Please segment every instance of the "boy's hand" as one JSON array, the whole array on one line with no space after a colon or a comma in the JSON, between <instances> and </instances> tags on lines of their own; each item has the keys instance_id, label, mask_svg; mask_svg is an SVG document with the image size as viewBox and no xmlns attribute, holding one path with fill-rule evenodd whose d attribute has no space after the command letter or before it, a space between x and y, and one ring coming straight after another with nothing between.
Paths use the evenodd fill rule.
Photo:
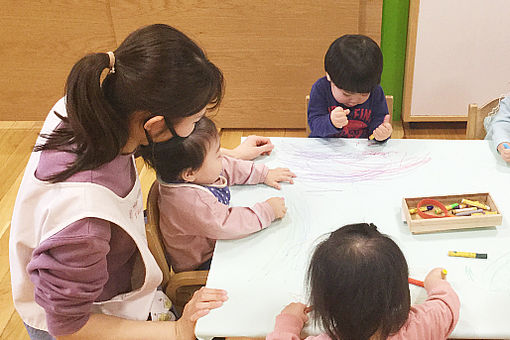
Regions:
<instances>
[{"instance_id":1,"label":"boy's hand","mask_svg":"<svg viewBox=\"0 0 510 340\"><path fill-rule=\"evenodd\" d=\"M307 306L301 303L291 303L285 307L282 311L281 314L288 314L296 316L304 323L306 323L309 319L307 314L310 310Z\"/></svg>"},{"instance_id":2,"label":"boy's hand","mask_svg":"<svg viewBox=\"0 0 510 340\"><path fill-rule=\"evenodd\" d=\"M441 274L443 270L443 268L435 268L429 272L424 281L424 286L428 291L428 287L433 286L438 282L444 280Z\"/></svg>"},{"instance_id":3,"label":"boy's hand","mask_svg":"<svg viewBox=\"0 0 510 340\"><path fill-rule=\"evenodd\" d=\"M383 141L390 137L392 133L392 126L390 122L390 116L388 113L384 118L384 119L383 123L376 128L373 132L374 138L378 141Z\"/></svg>"},{"instance_id":4,"label":"boy's hand","mask_svg":"<svg viewBox=\"0 0 510 340\"><path fill-rule=\"evenodd\" d=\"M275 217L275 219L280 219L284 217L286 213L287 209L285 206L285 203L284 198L280 197L273 197L265 201L272 207Z\"/></svg>"},{"instance_id":5,"label":"boy's hand","mask_svg":"<svg viewBox=\"0 0 510 340\"><path fill-rule=\"evenodd\" d=\"M285 181L291 183L289 184L293 184L293 179L291 179L297 176L293 173L287 168L276 168L274 169L270 169L264 182L267 185L273 187L277 189L281 189L279 182Z\"/></svg>"},{"instance_id":6,"label":"boy's hand","mask_svg":"<svg viewBox=\"0 0 510 340\"><path fill-rule=\"evenodd\" d=\"M350 109L343 109L343 108L339 106L332 110L330 114L330 119L332 123L336 128L340 129L347 125L348 123L347 115L350 113Z\"/></svg>"},{"instance_id":7,"label":"boy's hand","mask_svg":"<svg viewBox=\"0 0 510 340\"><path fill-rule=\"evenodd\" d=\"M510 162L510 148L508 149L505 148L503 144L506 144L510 146L510 142L503 142L505 143L500 143L497 148L497 149L504 161L509 162Z\"/></svg>"}]
</instances>

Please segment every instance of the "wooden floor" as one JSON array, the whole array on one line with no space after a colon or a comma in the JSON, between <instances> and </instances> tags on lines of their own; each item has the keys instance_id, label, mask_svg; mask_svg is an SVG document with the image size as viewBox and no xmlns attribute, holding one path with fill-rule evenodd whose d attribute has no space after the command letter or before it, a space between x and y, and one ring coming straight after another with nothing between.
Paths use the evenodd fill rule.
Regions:
<instances>
[{"instance_id":1,"label":"wooden floor","mask_svg":"<svg viewBox=\"0 0 510 340\"><path fill-rule=\"evenodd\" d=\"M29 339L20 318L14 309L12 301L8 257L8 243L10 220L14 203L26 163L38 133L42 125L42 122L0 122L0 340ZM413 124L394 124L393 138L444 139L464 139L465 133L465 123L415 123ZM306 137L305 130L297 129L264 129L253 130L223 129L221 133L222 147L232 148L238 145L241 137L253 134L272 137ZM143 162L137 161L143 190L145 198L154 177L153 172L144 167Z\"/></svg>"}]
</instances>

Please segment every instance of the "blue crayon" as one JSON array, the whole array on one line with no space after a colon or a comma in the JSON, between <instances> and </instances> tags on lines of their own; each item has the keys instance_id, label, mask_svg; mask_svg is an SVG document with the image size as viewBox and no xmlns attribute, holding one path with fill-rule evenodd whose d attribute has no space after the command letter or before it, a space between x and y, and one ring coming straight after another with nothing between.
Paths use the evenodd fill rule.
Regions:
<instances>
[{"instance_id":1,"label":"blue crayon","mask_svg":"<svg viewBox=\"0 0 510 340\"><path fill-rule=\"evenodd\" d=\"M510 147L507 143L503 143L503 145L505 149L509 149Z\"/></svg>"}]
</instances>

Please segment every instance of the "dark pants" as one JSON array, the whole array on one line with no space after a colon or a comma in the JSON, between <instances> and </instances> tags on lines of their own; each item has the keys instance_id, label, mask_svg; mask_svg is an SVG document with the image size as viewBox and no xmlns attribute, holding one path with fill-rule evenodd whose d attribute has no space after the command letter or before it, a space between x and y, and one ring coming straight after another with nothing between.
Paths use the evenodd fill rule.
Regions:
<instances>
[{"instance_id":1,"label":"dark pants","mask_svg":"<svg viewBox=\"0 0 510 340\"><path fill-rule=\"evenodd\" d=\"M28 333L31 340L56 340L55 338L51 336L48 332L34 328L24 323L25 327L26 328Z\"/></svg>"}]
</instances>

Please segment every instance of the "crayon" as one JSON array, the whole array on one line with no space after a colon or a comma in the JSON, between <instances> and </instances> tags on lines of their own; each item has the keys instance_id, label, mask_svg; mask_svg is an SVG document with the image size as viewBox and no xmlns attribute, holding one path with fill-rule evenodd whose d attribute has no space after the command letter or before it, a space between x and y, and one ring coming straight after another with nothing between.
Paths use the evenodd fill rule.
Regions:
<instances>
[{"instance_id":1,"label":"crayon","mask_svg":"<svg viewBox=\"0 0 510 340\"><path fill-rule=\"evenodd\" d=\"M483 209L476 209L478 210L469 211L459 212L454 215L456 216L468 216L474 214L479 213L483 214Z\"/></svg>"},{"instance_id":2,"label":"crayon","mask_svg":"<svg viewBox=\"0 0 510 340\"><path fill-rule=\"evenodd\" d=\"M510 147L507 143L503 143L504 148L506 149L510 149Z\"/></svg>"},{"instance_id":3,"label":"crayon","mask_svg":"<svg viewBox=\"0 0 510 340\"><path fill-rule=\"evenodd\" d=\"M372 134L369 136L369 140L374 140L375 138L374 134Z\"/></svg>"},{"instance_id":4,"label":"crayon","mask_svg":"<svg viewBox=\"0 0 510 340\"><path fill-rule=\"evenodd\" d=\"M456 214L464 212L479 210L478 209L477 207L469 207L467 208L457 209L453 209L451 212L454 214Z\"/></svg>"},{"instance_id":5,"label":"crayon","mask_svg":"<svg viewBox=\"0 0 510 340\"><path fill-rule=\"evenodd\" d=\"M459 205L458 203L455 203L445 206L447 210L451 210L458 207ZM443 211L439 208L436 208L435 211L436 214L439 214Z\"/></svg>"},{"instance_id":6,"label":"crayon","mask_svg":"<svg viewBox=\"0 0 510 340\"><path fill-rule=\"evenodd\" d=\"M420 209L422 212L432 210L433 208L433 206L431 205L426 206L420 207ZM411 208L410 210L409 208L409 213L412 214L418 213L417 212L417 208Z\"/></svg>"},{"instance_id":7,"label":"crayon","mask_svg":"<svg viewBox=\"0 0 510 340\"><path fill-rule=\"evenodd\" d=\"M475 258L482 259L487 259L487 254L483 253L464 252L454 251L448 251L448 256L457 257Z\"/></svg>"},{"instance_id":8,"label":"crayon","mask_svg":"<svg viewBox=\"0 0 510 340\"><path fill-rule=\"evenodd\" d=\"M423 281L415 280L417 279L408 278L408 283L412 284L417 286L424 287L424 283Z\"/></svg>"},{"instance_id":9,"label":"crayon","mask_svg":"<svg viewBox=\"0 0 510 340\"><path fill-rule=\"evenodd\" d=\"M473 206L486 210L490 210L492 209L488 206L484 204L479 202L466 199L462 199L461 203L463 203L467 204L471 206Z\"/></svg>"},{"instance_id":10,"label":"crayon","mask_svg":"<svg viewBox=\"0 0 510 340\"><path fill-rule=\"evenodd\" d=\"M447 270L446 269L442 269L441 274L441 278L444 280L445 279L447 274Z\"/></svg>"}]
</instances>

